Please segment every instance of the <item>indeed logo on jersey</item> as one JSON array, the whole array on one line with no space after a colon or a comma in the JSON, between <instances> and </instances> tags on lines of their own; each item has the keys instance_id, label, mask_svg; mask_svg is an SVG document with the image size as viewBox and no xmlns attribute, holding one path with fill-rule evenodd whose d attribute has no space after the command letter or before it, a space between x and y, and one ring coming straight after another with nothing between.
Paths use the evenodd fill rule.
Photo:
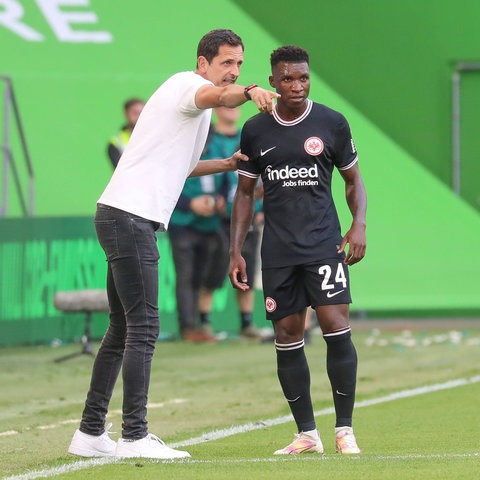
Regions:
<instances>
[{"instance_id":1,"label":"indeed logo on jersey","mask_svg":"<svg viewBox=\"0 0 480 480\"><path fill-rule=\"evenodd\" d=\"M318 179L319 175L317 163L311 167L302 167L298 168L287 166L281 169L275 169L270 165L266 166L265 172L268 180L273 181L284 180L282 187L292 187L315 186L319 184Z\"/></svg>"}]
</instances>

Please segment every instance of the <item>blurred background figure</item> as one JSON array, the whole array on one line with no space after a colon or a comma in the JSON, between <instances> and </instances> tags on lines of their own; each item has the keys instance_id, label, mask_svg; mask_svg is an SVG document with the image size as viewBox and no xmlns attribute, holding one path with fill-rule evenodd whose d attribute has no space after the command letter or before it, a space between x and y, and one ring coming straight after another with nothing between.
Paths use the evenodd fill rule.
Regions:
<instances>
[{"instance_id":1,"label":"blurred background figure","mask_svg":"<svg viewBox=\"0 0 480 480\"><path fill-rule=\"evenodd\" d=\"M221 227L222 217L225 211L225 199L222 194L225 177L222 173L197 177L187 179L171 218L168 233L176 275L175 291L179 332L182 339L191 342L216 342L215 337L207 319L206 325L199 324L199 298L201 288L212 292L223 286L226 273L223 265L228 261L228 245ZM201 160L230 157L237 149L226 151L226 157L220 157L224 153L212 154L213 127L211 127Z\"/></svg>"},{"instance_id":2,"label":"blurred background figure","mask_svg":"<svg viewBox=\"0 0 480 480\"><path fill-rule=\"evenodd\" d=\"M253 324L254 297L255 293L253 286L255 278L255 273L257 265L258 245L263 218L262 205L263 189L260 183L256 192L257 197L254 220L244 244L244 257L247 263L249 282L252 288L247 291L236 290L236 299L240 318L239 329L240 337L258 339L262 337L261 331ZM229 156L239 148L240 140L240 131L238 124L241 112L240 108L219 107L214 109L215 120L207 144L207 150L206 155L210 158L222 158ZM214 253L209 268L217 272L217 277L222 277L222 284L227 275L229 259L228 252L231 207L238 182L237 171L223 173L222 196L227 199L226 207L223 212L222 227L224 244L219 246L218 251ZM199 310L201 330L214 334L210 325L210 315L212 308L214 289L204 286L200 289L199 300Z\"/></svg>"},{"instance_id":3,"label":"blurred background figure","mask_svg":"<svg viewBox=\"0 0 480 480\"><path fill-rule=\"evenodd\" d=\"M131 134L144 107L144 101L138 98L130 98L124 102L124 114L126 122L118 133L110 138L107 148L107 153L114 169L115 168L130 138Z\"/></svg>"}]
</instances>

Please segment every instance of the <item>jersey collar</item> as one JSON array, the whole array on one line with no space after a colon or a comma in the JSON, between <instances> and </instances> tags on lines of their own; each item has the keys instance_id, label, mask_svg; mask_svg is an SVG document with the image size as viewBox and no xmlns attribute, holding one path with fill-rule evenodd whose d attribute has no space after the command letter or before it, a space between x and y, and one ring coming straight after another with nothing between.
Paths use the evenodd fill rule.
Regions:
<instances>
[{"instance_id":1,"label":"jersey collar","mask_svg":"<svg viewBox=\"0 0 480 480\"><path fill-rule=\"evenodd\" d=\"M302 121L307 117L311 110L313 105L313 102L309 99L307 99L307 106L305 110L302 115L295 119L291 121L286 121L284 120L278 115L276 105L273 111L273 116L277 122L278 123L283 126L292 126L296 125Z\"/></svg>"}]
</instances>

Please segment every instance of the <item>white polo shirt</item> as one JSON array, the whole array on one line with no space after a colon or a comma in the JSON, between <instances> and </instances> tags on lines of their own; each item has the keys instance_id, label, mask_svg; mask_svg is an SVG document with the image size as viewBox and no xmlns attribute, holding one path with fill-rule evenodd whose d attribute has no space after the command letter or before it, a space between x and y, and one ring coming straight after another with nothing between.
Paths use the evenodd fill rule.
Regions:
<instances>
[{"instance_id":1,"label":"white polo shirt","mask_svg":"<svg viewBox=\"0 0 480 480\"><path fill-rule=\"evenodd\" d=\"M195 94L201 86L213 83L193 72L181 72L172 76L160 86L147 102L132 133L130 140L107 186L98 202L114 207L162 224L167 228L171 215L179 197L186 179L198 162L206 142L211 119L211 109L199 109L195 104Z\"/></svg>"}]
</instances>

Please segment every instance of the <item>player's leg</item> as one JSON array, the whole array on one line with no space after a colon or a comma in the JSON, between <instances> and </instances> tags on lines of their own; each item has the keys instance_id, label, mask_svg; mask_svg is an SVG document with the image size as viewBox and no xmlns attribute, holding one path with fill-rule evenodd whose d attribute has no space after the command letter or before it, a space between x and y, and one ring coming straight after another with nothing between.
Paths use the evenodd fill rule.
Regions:
<instances>
[{"instance_id":1,"label":"player's leg","mask_svg":"<svg viewBox=\"0 0 480 480\"><path fill-rule=\"evenodd\" d=\"M277 373L283 393L288 403L297 426L298 433L292 443L281 450L277 450L274 454L295 454L307 452L314 452L323 453L323 448L316 427L310 393L310 373L304 349L304 342L305 306L306 299L301 280L295 267L285 267L287 268L263 269L263 284L267 316L273 323L275 338L275 346L277 361Z\"/></svg>"},{"instance_id":2,"label":"player's leg","mask_svg":"<svg viewBox=\"0 0 480 480\"><path fill-rule=\"evenodd\" d=\"M351 338L351 331L348 321L348 305L335 305L317 306L315 310L327 347L327 357L326 362L328 374L332 389L336 413L336 427L347 426L352 426L352 418L355 396L357 364L357 354Z\"/></svg>"},{"instance_id":3,"label":"player's leg","mask_svg":"<svg viewBox=\"0 0 480 480\"><path fill-rule=\"evenodd\" d=\"M355 398L357 371L357 354L351 336L351 329L349 325L349 307L347 303L338 305L331 305L317 306L315 309L318 321L323 333L323 336L327 346L327 371L331 386L336 416L336 449L341 453L360 453L352 429L352 420Z\"/></svg>"},{"instance_id":4,"label":"player's leg","mask_svg":"<svg viewBox=\"0 0 480 480\"><path fill-rule=\"evenodd\" d=\"M276 451L275 454L295 454L311 452L323 453L323 447L316 426L310 392L310 373L304 349L304 340L303 336L305 319L305 310L273 322L275 335L275 346L277 357L277 373L284 394L296 423L298 432L295 436L294 441L284 448Z\"/></svg>"},{"instance_id":5,"label":"player's leg","mask_svg":"<svg viewBox=\"0 0 480 480\"><path fill-rule=\"evenodd\" d=\"M315 306L316 316L327 346L327 372L331 384L336 416L337 450L343 453L359 453L352 430L352 419L355 397L357 365L357 354L351 338L351 329L349 323L349 305L351 301L348 269L340 258L327 261L317 265L310 265L305 270L305 282L311 304ZM349 435L340 443L340 439L347 430Z\"/></svg>"}]
</instances>

